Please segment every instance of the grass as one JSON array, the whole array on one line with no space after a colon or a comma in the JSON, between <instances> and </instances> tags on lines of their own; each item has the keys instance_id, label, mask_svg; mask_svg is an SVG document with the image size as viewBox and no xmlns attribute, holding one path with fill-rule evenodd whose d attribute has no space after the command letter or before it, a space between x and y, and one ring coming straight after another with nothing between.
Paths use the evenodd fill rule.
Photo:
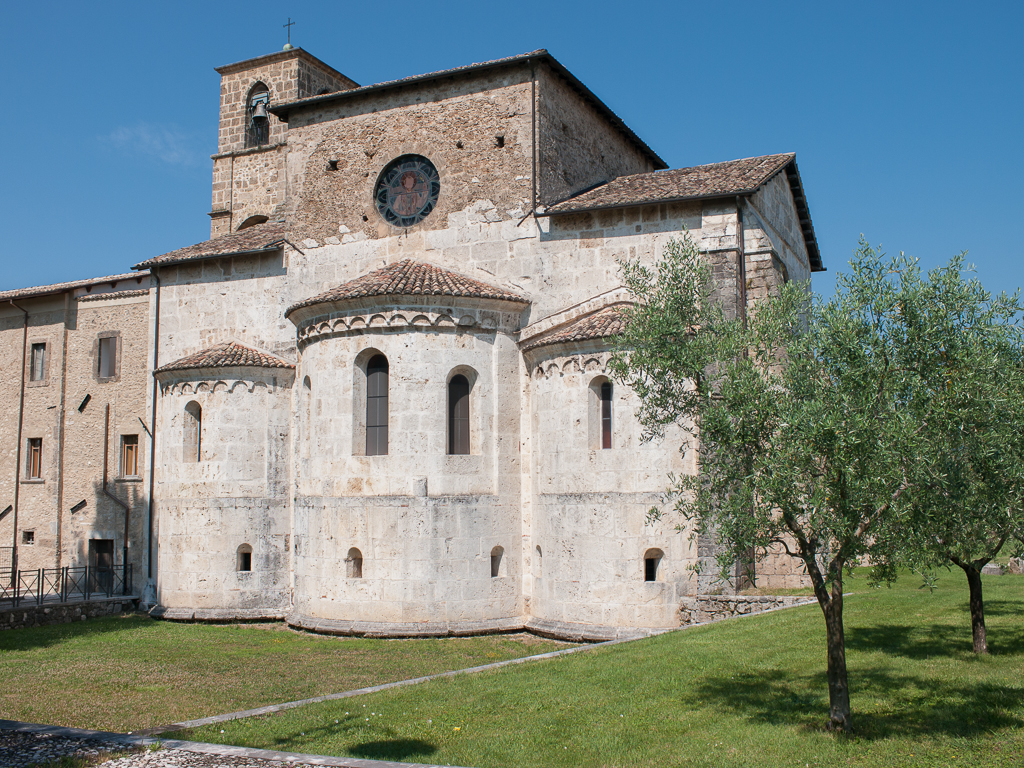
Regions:
<instances>
[{"instance_id":1,"label":"grass","mask_svg":"<svg viewBox=\"0 0 1024 768\"><path fill-rule=\"evenodd\" d=\"M62 625L0 632L0 718L56 725L118 731L135 731L181 721L348 690L554 650L564 645L526 635L499 635L471 638L392 640L324 637L291 631L280 624L203 625L155 621L139 614Z\"/></svg>"},{"instance_id":2,"label":"grass","mask_svg":"<svg viewBox=\"0 0 1024 768\"><path fill-rule=\"evenodd\" d=\"M823 621L818 607L810 606L708 626L491 672L462 676L168 736L308 753L473 766L791 766L802 768L813 766L969 766L979 768L1024 764L1024 628L1024 576L985 577L991 657L979 658L972 654L965 579L958 573L941 573L934 592L918 588L921 579L911 575L893 588L869 589L864 576L852 581L846 604L847 645L855 734L849 738L823 731L828 706Z\"/></svg>"}]
</instances>

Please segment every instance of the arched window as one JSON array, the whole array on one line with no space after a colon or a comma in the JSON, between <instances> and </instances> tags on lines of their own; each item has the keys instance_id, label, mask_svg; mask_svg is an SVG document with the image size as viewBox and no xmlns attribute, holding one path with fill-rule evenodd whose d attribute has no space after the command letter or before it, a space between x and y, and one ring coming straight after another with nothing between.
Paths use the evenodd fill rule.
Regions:
<instances>
[{"instance_id":1,"label":"arched window","mask_svg":"<svg viewBox=\"0 0 1024 768\"><path fill-rule=\"evenodd\" d=\"M202 416L201 406L196 401L190 401L185 407L183 417L183 462L193 463L201 460Z\"/></svg>"},{"instance_id":2,"label":"arched window","mask_svg":"<svg viewBox=\"0 0 1024 768\"><path fill-rule=\"evenodd\" d=\"M645 582L654 582L658 580L660 564L664 555L663 551L657 548L653 548L646 551L644 555L644 578Z\"/></svg>"},{"instance_id":3,"label":"arched window","mask_svg":"<svg viewBox=\"0 0 1024 768\"><path fill-rule=\"evenodd\" d=\"M451 378L448 385L448 455L470 455L470 385L466 376L460 374Z\"/></svg>"},{"instance_id":4,"label":"arched window","mask_svg":"<svg viewBox=\"0 0 1024 768\"><path fill-rule=\"evenodd\" d=\"M268 221L268 217L264 215L254 215L247 218L238 226L236 231L240 231L255 225L264 223Z\"/></svg>"},{"instance_id":5,"label":"arched window","mask_svg":"<svg viewBox=\"0 0 1024 768\"><path fill-rule=\"evenodd\" d=\"M257 82L250 90L246 105L246 124L245 147L258 147L269 143L269 114L265 111L269 105L269 90L263 82Z\"/></svg>"},{"instance_id":6,"label":"arched window","mask_svg":"<svg viewBox=\"0 0 1024 768\"><path fill-rule=\"evenodd\" d=\"M378 354L371 358L367 364L366 377L366 455L386 455L388 451L388 388L389 366L386 356Z\"/></svg>"},{"instance_id":7,"label":"arched window","mask_svg":"<svg viewBox=\"0 0 1024 768\"><path fill-rule=\"evenodd\" d=\"M594 379L590 385L590 425L590 450L612 449L612 432L613 426L612 415L613 383L606 376L601 376Z\"/></svg>"},{"instance_id":8,"label":"arched window","mask_svg":"<svg viewBox=\"0 0 1024 768\"><path fill-rule=\"evenodd\" d=\"M505 577L504 554L504 549L500 546L495 546L492 550L490 556L490 569L492 578Z\"/></svg>"},{"instance_id":9,"label":"arched window","mask_svg":"<svg viewBox=\"0 0 1024 768\"><path fill-rule=\"evenodd\" d=\"M349 550L345 560L346 568L346 578L362 578L362 570L363 560L361 552L358 548L353 547Z\"/></svg>"},{"instance_id":10,"label":"arched window","mask_svg":"<svg viewBox=\"0 0 1024 768\"><path fill-rule=\"evenodd\" d=\"M236 555L236 570L239 572L250 572L252 569L252 547L248 544L243 544L238 547Z\"/></svg>"}]
</instances>

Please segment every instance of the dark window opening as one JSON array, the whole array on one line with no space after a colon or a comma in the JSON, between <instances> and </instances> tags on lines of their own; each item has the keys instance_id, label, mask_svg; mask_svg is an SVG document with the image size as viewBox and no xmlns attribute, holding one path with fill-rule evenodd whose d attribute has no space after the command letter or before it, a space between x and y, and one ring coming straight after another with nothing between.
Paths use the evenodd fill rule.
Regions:
<instances>
[{"instance_id":1,"label":"dark window opening","mask_svg":"<svg viewBox=\"0 0 1024 768\"><path fill-rule=\"evenodd\" d=\"M26 530L22 532L21 544L26 545L34 545L35 541L34 534L34 530Z\"/></svg>"},{"instance_id":2,"label":"dark window opening","mask_svg":"<svg viewBox=\"0 0 1024 768\"><path fill-rule=\"evenodd\" d=\"M338 171L338 159L329 159L327 165L327 171Z\"/></svg>"},{"instance_id":3,"label":"dark window opening","mask_svg":"<svg viewBox=\"0 0 1024 768\"><path fill-rule=\"evenodd\" d=\"M449 437L448 454L453 455L470 455L470 427L469 404L470 386L467 378L463 375L456 375L450 381L448 387L448 425Z\"/></svg>"},{"instance_id":4,"label":"dark window opening","mask_svg":"<svg viewBox=\"0 0 1024 768\"><path fill-rule=\"evenodd\" d=\"M388 385L389 367L387 359L382 355L375 355L367 364L366 427L366 455L388 455Z\"/></svg>"},{"instance_id":5,"label":"dark window opening","mask_svg":"<svg viewBox=\"0 0 1024 768\"><path fill-rule=\"evenodd\" d=\"M113 587L114 551L114 539L91 539L88 545L88 563L91 571L90 578L92 591L111 594Z\"/></svg>"},{"instance_id":6,"label":"dark window opening","mask_svg":"<svg viewBox=\"0 0 1024 768\"><path fill-rule=\"evenodd\" d=\"M252 569L252 547L247 544L243 544L238 547L237 553L236 570L240 572L250 572Z\"/></svg>"},{"instance_id":7,"label":"dark window opening","mask_svg":"<svg viewBox=\"0 0 1024 768\"><path fill-rule=\"evenodd\" d=\"M139 439L138 435L123 435L121 447L121 477L133 477L138 476L138 457Z\"/></svg>"},{"instance_id":8,"label":"dark window opening","mask_svg":"<svg viewBox=\"0 0 1024 768\"><path fill-rule=\"evenodd\" d=\"M646 552L644 556L644 578L645 582L654 582L658 580L658 572L661 561L663 557L663 552L658 549L651 549Z\"/></svg>"},{"instance_id":9,"label":"dark window opening","mask_svg":"<svg viewBox=\"0 0 1024 768\"><path fill-rule=\"evenodd\" d=\"M495 144L497 148L503 148L505 145L505 136L500 134L495 136Z\"/></svg>"},{"instance_id":10,"label":"dark window opening","mask_svg":"<svg viewBox=\"0 0 1024 768\"><path fill-rule=\"evenodd\" d=\"M117 338L113 336L99 338L98 353L98 360L97 373L100 378L113 378L116 374L116 362Z\"/></svg>"},{"instance_id":11,"label":"dark window opening","mask_svg":"<svg viewBox=\"0 0 1024 768\"><path fill-rule=\"evenodd\" d=\"M45 365L46 343L35 343L31 345L30 374L29 380L34 382L37 381L43 381L45 377Z\"/></svg>"},{"instance_id":12,"label":"dark window opening","mask_svg":"<svg viewBox=\"0 0 1024 768\"><path fill-rule=\"evenodd\" d=\"M610 449L612 446L612 386L611 382L605 382L601 384L600 393L601 417L601 429L602 449Z\"/></svg>"},{"instance_id":13,"label":"dark window opening","mask_svg":"<svg viewBox=\"0 0 1024 768\"><path fill-rule=\"evenodd\" d=\"M345 561L346 565L346 577L351 578L362 578L362 571L363 559L360 550L352 547L349 551Z\"/></svg>"},{"instance_id":14,"label":"dark window opening","mask_svg":"<svg viewBox=\"0 0 1024 768\"><path fill-rule=\"evenodd\" d=\"M42 476L42 438L29 438L27 455L26 474L28 479L40 479Z\"/></svg>"}]
</instances>

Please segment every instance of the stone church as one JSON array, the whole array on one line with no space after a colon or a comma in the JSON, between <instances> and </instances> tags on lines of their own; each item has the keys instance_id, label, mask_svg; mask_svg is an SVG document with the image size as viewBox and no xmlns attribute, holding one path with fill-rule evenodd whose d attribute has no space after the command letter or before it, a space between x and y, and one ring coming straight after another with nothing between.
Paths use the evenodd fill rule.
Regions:
<instances>
[{"instance_id":1,"label":"stone church","mask_svg":"<svg viewBox=\"0 0 1024 768\"><path fill-rule=\"evenodd\" d=\"M696 471L673 433L660 442L641 442L634 393L610 378L606 365L630 297L620 285L619 262L630 257L654 264L668 240L688 232L713 261L718 291L738 314L779 285L823 269L794 155L778 154L674 170L546 50L363 87L298 47L221 67L219 142L214 159L210 240L136 263L134 274L0 294L0 340L20 378L4 373L5 413L33 413L31 339L49 333L54 371L63 335L82 348L82 375L64 352L58 407L40 417L38 445L22 430L8 442L0 494L24 487L14 518L0 519L0 537L14 541L20 563L30 557L18 531L29 521L42 532L31 555L44 567L90 558L100 539L129 557L156 615L179 619L282 618L297 627L338 634L433 635L526 629L556 636L600 639L678 626L681 601L701 588L690 567L705 554L671 523L646 521L672 473ZM139 481L129 492L91 466L94 492L24 486L30 454L43 481L73 487L69 459L48 457L45 447L92 415L98 433L101 408L73 410L88 393L106 403L106 432L93 445ZM88 302L122 313L100 323L144 328L131 345L106 343L132 390L112 406L99 331L79 332ZM771 557L757 566L770 586L796 586L802 577ZM78 495L95 500L73 516ZM126 444L138 464L125 465Z\"/></svg>"}]
</instances>

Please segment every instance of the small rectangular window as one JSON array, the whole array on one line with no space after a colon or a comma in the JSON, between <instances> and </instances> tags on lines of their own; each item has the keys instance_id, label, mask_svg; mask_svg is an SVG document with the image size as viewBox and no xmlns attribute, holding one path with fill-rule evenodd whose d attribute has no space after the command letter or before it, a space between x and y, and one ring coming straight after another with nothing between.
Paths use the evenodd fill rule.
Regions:
<instances>
[{"instance_id":1,"label":"small rectangular window","mask_svg":"<svg viewBox=\"0 0 1024 768\"><path fill-rule=\"evenodd\" d=\"M31 346L30 371L29 380L34 382L39 381L43 381L45 377L45 367L46 343L33 343Z\"/></svg>"},{"instance_id":2,"label":"small rectangular window","mask_svg":"<svg viewBox=\"0 0 1024 768\"><path fill-rule=\"evenodd\" d=\"M117 338L113 336L99 338L98 354L98 376L101 378L113 378L116 374L116 362Z\"/></svg>"},{"instance_id":3,"label":"small rectangular window","mask_svg":"<svg viewBox=\"0 0 1024 768\"><path fill-rule=\"evenodd\" d=\"M123 435L121 447L121 477L134 477L138 476L138 456L139 440L138 435Z\"/></svg>"},{"instance_id":4,"label":"small rectangular window","mask_svg":"<svg viewBox=\"0 0 1024 768\"><path fill-rule=\"evenodd\" d=\"M27 448L26 474L28 479L40 479L42 476L42 438L29 438Z\"/></svg>"},{"instance_id":5,"label":"small rectangular window","mask_svg":"<svg viewBox=\"0 0 1024 768\"><path fill-rule=\"evenodd\" d=\"M240 552L239 554L238 571L247 572L251 571L251 552Z\"/></svg>"},{"instance_id":6,"label":"small rectangular window","mask_svg":"<svg viewBox=\"0 0 1024 768\"><path fill-rule=\"evenodd\" d=\"M26 530L22 532L22 536L21 543L24 545L34 545L35 541L34 536L34 530Z\"/></svg>"}]
</instances>

